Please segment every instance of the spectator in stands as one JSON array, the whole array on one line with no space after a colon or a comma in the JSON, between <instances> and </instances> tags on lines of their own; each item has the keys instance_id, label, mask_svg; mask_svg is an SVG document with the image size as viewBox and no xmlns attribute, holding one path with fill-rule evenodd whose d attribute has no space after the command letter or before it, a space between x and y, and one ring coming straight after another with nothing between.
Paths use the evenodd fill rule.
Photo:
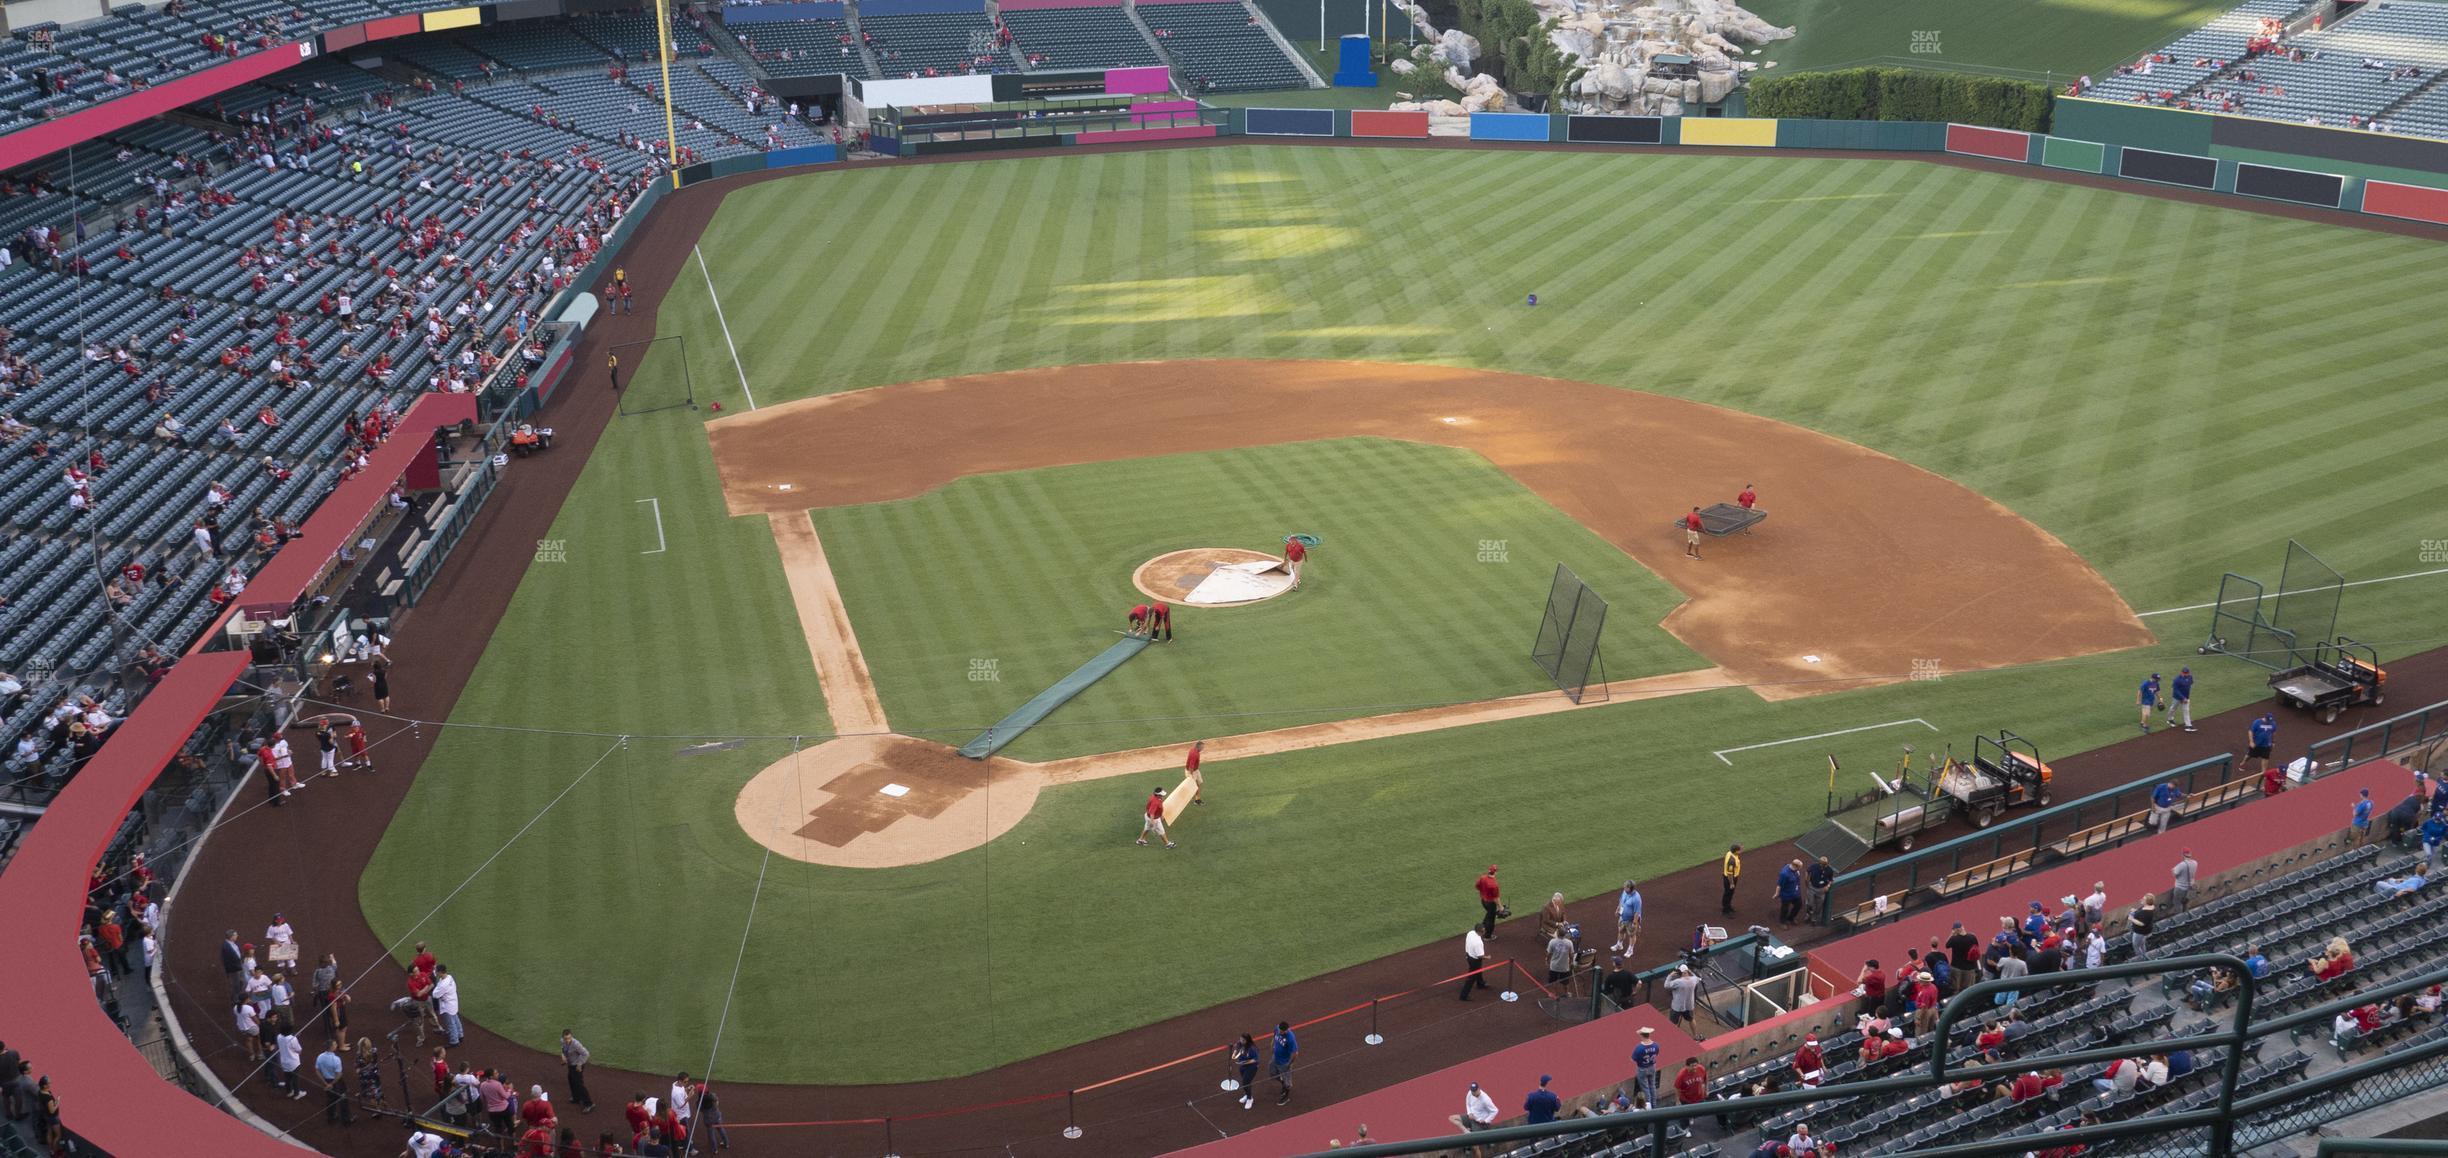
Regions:
<instances>
[{"instance_id":1,"label":"spectator in stands","mask_svg":"<svg viewBox=\"0 0 2448 1158\"><path fill-rule=\"evenodd\" d=\"M2334 936L2321 953L2308 961L2307 965L2313 976L2323 981L2332 980L2352 971L2356 964L2355 958L2347 941L2343 936Z\"/></svg>"},{"instance_id":2,"label":"spectator in stands","mask_svg":"<svg viewBox=\"0 0 2448 1158\"><path fill-rule=\"evenodd\" d=\"M2442 846L2448 843L2448 811L2434 805L2417 832L2424 859L2424 872L2426 876L2437 873Z\"/></svg>"},{"instance_id":3,"label":"spectator in stands","mask_svg":"<svg viewBox=\"0 0 2448 1158\"><path fill-rule=\"evenodd\" d=\"M1461 1123L1466 1133L1494 1128L1498 1115L1498 1106L1476 1081L1468 1084Z\"/></svg>"},{"instance_id":4,"label":"spectator in stands","mask_svg":"<svg viewBox=\"0 0 2448 1158\"><path fill-rule=\"evenodd\" d=\"M2171 908L2181 913L2187 906L2196 883L2199 867L2190 848L2183 848L2178 863L2171 868Z\"/></svg>"},{"instance_id":5,"label":"spectator in stands","mask_svg":"<svg viewBox=\"0 0 2448 1158\"><path fill-rule=\"evenodd\" d=\"M1881 1061L1908 1053L1911 1047L1905 1038L1905 1032L1902 1026L1890 1025L1881 1033L1865 1035L1859 1052L1859 1063L1864 1069Z\"/></svg>"},{"instance_id":6,"label":"spectator in stands","mask_svg":"<svg viewBox=\"0 0 2448 1158\"><path fill-rule=\"evenodd\" d=\"M2381 896L2394 899L2419 891L2428 884L2428 874L2418 861L2400 875L2381 879L2375 883L2375 891Z\"/></svg>"},{"instance_id":7,"label":"spectator in stands","mask_svg":"<svg viewBox=\"0 0 2448 1158\"><path fill-rule=\"evenodd\" d=\"M2135 1059L2119 1058L2111 1061L2103 1072L2103 1076L2092 1081L2093 1087L2102 1093L2113 1094L2129 1094L2135 1091L2141 1071L2141 1064Z\"/></svg>"},{"instance_id":8,"label":"spectator in stands","mask_svg":"<svg viewBox=\"0 0 2448 1158\"><path fill-rule=\"evenodd\" d=\"M1707 1068L1698 1057L1687 1057L1673 1082L1679 1105L1698 1105L1711 1100L1709 1096L1709 1076ZM1720 1129L1731 1128L1728 1119L1722 1113L1716 1118Z\"/></svg>"},{"instance_id":9,"label":"spectator in stands","mask_svg":"<svg viewBox=\"0 0 2448 1158\"><path fill-rule=\"evenodd\" d=\"M1861 1001L1860 1009L1863 1014L1875 1016L1884 1007L1887 985L1885 976L1879 961L1875 959L1867 959L1857 975L1854 993Z\"/></svg>"},{"instance_id":10,"label":"spectator in stands","mask_svg":"<svg viewBox=\"0 0 2448 1158\"><path fill-rule=\"evenodd\" d=\"M1531 1124L1541 1124L1555 1121L1561 1110L1560 1098L1549 1088L1553 1075L1541 1075L1537 1086L1525 1099L1523 1107L1526 1123Z\"/></svg>"},{"instance_id":11,"label":"spectator in stands","mask_svg":"<svg viewBox=\"0 0 2448 1158\"><path fill-rule=\"evenodd\" d=\"M186 433L186 426L174 413L166 412L157 423L153 433L157 437L174 442L183 441Z\"/></svg>"},{"instance_id":12,"label":"spectator in stands","mask_svg":"<svg viewBox=\"0 0 2448 1158\"><path fill-rule=\"evenodd\" d=\"M2045 1096L2063 1085L2063 1076L2060 1070L2052 1069L2044 1072L2036 1070L2028 1071L2011 1082L1996 1088L1995 1097L2009 1099L2018 1106Z\"/></svg>"}]
</instances>

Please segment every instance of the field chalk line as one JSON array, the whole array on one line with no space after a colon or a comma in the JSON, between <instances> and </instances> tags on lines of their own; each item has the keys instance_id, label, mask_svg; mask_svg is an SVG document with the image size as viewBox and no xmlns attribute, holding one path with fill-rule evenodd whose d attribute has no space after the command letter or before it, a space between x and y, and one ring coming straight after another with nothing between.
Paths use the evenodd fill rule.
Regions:
<instances>
[{"instance_id":1,"label":"field chalk line","mask_svg":"<svg viewBox=\"0 0 2448 1158\"><path fill-rule=\"evenodd\" d=\"M708 1062L703 1073L704 1083L709 1087L719 1058L722 1039L736 991L742 965L773 850L767 848L749 904L743 927L743 931L714 1037ZM703 1111L704 1100L702 1094L697 1101L697 1111Z\"/></svg>"},{"instance_id":2,"label":"field chalk line","mask_svg":"<svg viewBox=\"0 0 2448 1158\"><path fill-rule=\"evenodd\" d=\"M1942 730L1922 718L1916 717L1804 736L1718 750L1711 752L1723 763L1732 767L1732 761L1726 757L1730 753L1739 752L1855 733L1908 724L1918 724L1935 733Z\"/></svg>"},{"instance_id":3,"label":"field chalk line","mask_svg":"<svg viewBox=\"0 0 2448 1158\"><path fill-rule=\"evenodd\" d=\"M696 258L708 289L710 299L728 346L750 410L757 410L757 405L747 379L716 292L710 274L710 270L699 247L693 243L692 252Z\"/></svg>"},{"instance_id":4,"label":"field chalk line","mask_svg":"<svg viewBox=\"0 0 2448 1158\"><path fill-rule=\"evenodd\" d=\"M2431 576L2448 575L2448 567L2377 578L2348 582L2341 585L2341 589ZM2211 602L2137 613L2138 619L2206 609L2217 606L2216 602Z\"/></svg>"},{"instance_id":5,"label":"field chalk line","mask_svg":"<svg viewBox=\"0 0 2448 1158\"><path fill-rule=\"evenodd\" d=\"M659 498L650 498L635 500L641 504L650 504L650 511L653 516L658 539L658 545L654 550L640 552L643 556L666 552L666 543L664 529L660 519L659 506Z\"/></svg>"}]
</instances>

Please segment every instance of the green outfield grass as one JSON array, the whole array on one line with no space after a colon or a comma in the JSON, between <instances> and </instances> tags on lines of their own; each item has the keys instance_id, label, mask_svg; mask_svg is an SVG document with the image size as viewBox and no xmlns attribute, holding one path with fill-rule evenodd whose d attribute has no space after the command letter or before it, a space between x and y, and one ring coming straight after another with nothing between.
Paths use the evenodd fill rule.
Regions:
<instances>
[{"instance_id":1,"label":"green outfield grass","mask_svg":"<svg viewBox=\"0 0 2448 1158\"><path fill-rule=\"evenodd\" d=\"M2084 73L2100 75L2120 63L2169 42L2235 6L2225 0L1913 0L1756 0L1744 6L1772 23L1798 29L1795 37L1768 45L1759 60L1776 62L1781 70L1893 65L2008 74L2030 78L2067 80Z\"/></svg>"},{"instance_id":2,"label":"green outfield grass","mask_svg":"<svg viewBox=\"0 0 2448 1158\"><path fill-rule=\"evenodd\" d=\"M1473 453L1376 439L1350 439L972 477L910 501L816 511L813 515L858 630L890 644L871 651L870 666L895 730L958 745L1112 643L1124 608L1147 598L1130 585L1136 566L1167 551L1206 546L1274 547L1292 530L1324 539L1305 588L1248 608L1202 610L1176 604L1177 646L1145 653L1004 750L1014 759L1041 760L1553 688L1528 656L1556 563L1566 563L1611 602L1602 652L1610 679L1710 666L1655 625L1682 599L1672 587Z\"/></svg>"},{"instance_id":3,"label":"green outfield grass","mask_svg":"<svg viewBox=\"0 0 2448 1158\"><path fill-rule=\"evenodd\" d=\"M1670 393L1820 428L1981 489L2067 541L2142 611L2207 601L2222 570L2271 575L2291 535L2357 579L2417 571L2448 501L2432 312L2448 283L2435 243L1912 162L1251 147L947 164L800 177L740 189L702 244L758 402L947 374L1094 361L1215 356L1368 358L1509 369ZM1132 848L1137 779L1050 790L1018 830L984 849L916 869L844 873L766 859L729 818L735 788L789 741L681 757L679 740L604 740L456 731L427 763L360 890L378 932L448 945L473 1018L542 1048L573 1022L606 1063L695 1071L709 1059L734 957L741 966L716 1072L745 1080L894 1081L966 1073L1461 932L1472 867L1499 859L1520 895L1584 894L1800 831L1822 807L1827 753L1853 768L1888 767L1905 733L1881 731L1715 759L1710 751L1909 717L1928 718L1959 746L2003 726L2063 755L2126 736L2139 675L2192 660L2204 615L2150 618L2163 643L2132 653L1772 705L1738 690L1215 766L1214 791L1172 855ZM453 721L660 735L819 734L824 718L763 521L724 517L701 434L683 411L617 420L559 520L571 564L534 566ZM2448 589L2437 577L2351 591L2342 627L2396 654L2435 643ZM658 312L664 333L685 333L699 401L747 404L702 279L691 267ZM1094 631L1049 620L1076 605L1110 616L1113 596L1038 578L1048 605L997 604L991 630L1012 696L1023 644ZM931 628L891 623L893 564L843 565L865 648L967 660ZM1075 487L1061 470L968 483L896 508L916 534L948 535L968 503ZM1378 642L1358 616L1301 632L1308 648L1436 655L1450 631ZM2261 697L2258 671L2221 659L2203 667L2204 708ZM1044 524L1128 562L1150 533ZM889 508L821 515L826 536L888 533ZM1395 497L1362 490L1304 517L1354 517ZM1311 612L1295 603L1250 611L1252 639ZM959 560L935 584L986 583L993 561ZM1480 680L1474 659L1389 680ZM1168 710L1156 699L1073 705L1105 715ZM1295 529L1263 510L1236 512L1251 535ZM887 706L967 691L897 690L885 658ZM669 551L652 547L645 497L659 497ZM2350 330L2302 303L2356 301ZM1330 578L1353 534L1334 530L1321 562ZM1212 472L1228 455L1145 466ZM1154 655L1108 682L1154 673ZM1162 926L1161 953L1131 936Z\"/></svg>"}]
</instances>

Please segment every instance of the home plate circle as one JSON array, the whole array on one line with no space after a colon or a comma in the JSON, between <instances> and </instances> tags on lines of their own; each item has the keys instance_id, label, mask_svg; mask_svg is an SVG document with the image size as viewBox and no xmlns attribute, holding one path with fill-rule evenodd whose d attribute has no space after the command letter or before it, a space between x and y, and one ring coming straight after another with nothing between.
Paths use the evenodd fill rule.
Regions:
<instances>
[{"instance_id":1,"label":"home plate circle","mask_svg":"<svg viewBox=\"0 0 2448 1158\"><path fill-rule=\"evenodd\" d=\"M1252 549L1213 547L1173 551L1149 560L1136 569L1131 580L1137 589L1155 599L1195 607L1224 607L1243 606L1271 599L1292 589L1293 579L1282 558Z\"/></svg>"}]
</instances>

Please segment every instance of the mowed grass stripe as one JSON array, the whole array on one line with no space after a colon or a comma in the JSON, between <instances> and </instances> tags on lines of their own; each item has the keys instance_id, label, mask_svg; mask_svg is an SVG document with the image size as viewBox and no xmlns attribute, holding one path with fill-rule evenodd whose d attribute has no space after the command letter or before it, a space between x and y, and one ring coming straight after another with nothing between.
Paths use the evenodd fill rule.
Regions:
<instances>
[{"instance_id":1,"label":"mowed grass stripe","mask_svg":"<svg viewBox=\"0 0 2448 1158\"><path fill-rule=\"evenodd\" d=\"M1127 356L1336 356L1480 365L1661 391L1811 425L1955 476L2062 536L2142 608L2201 601L2223 568L2265 574L2292 533L2358 578L2410 570L2448 487L2425 458L2448 424L2424 399L2432 300L2448 287L2435 244L2004 176L1869 160L1235 147L815 175L742 189L703 242L762 401L943 373ZM1918 715L1960 733L2009 726L2056 754L2122 737L2136 673L2194 661L2209 710L2262 696L2255 674L2193 655L2200 619L2153 620L2167 644L2117 657L1776 704L1729 692L1224 765L1180 855L1134 849L1135 778L1050 791L1008 839L936 864L869 874L780 865L750 944L725 1065L744 1080L890 1081L966 1072L1451 935L1472 913L1454 842L1524 873L1516 889L1584 894L1807 827L1824 797L1824 754L1867 768L1892 762L1893 736L1836 737L1812 753L1725 768L1706 751ZM895 720L984 725L1112 639L1130 564L1185 540L1263 545L1296 517L1328 535L1316 592L1239 612L1184 614L1184 642L1137 659L1022 741L1028 758L1292 723L1477 682L1539 681L1523 654L1552 562L1583 563L1615 607L1608 674L1701 664L1648 625L1674 595L1579 528L1507 530L1511 564L1459 563L1440 546L1490 535L1471 514L1501 490L1421 466L1413 448L1352 443L1115 464L1097 487L1047 472L893 506L818 514ZM628 1013L679 978L721 974L760 855L727 815L735 785L788 749L780 740L702 758L637 740L531 835L558 858L504 857L502 881L554 893L551 915L492 900L451 906L427 932L493 983L477 1019L540 1047L574 1022L607 1062L673 1070L703 1065L716 1008L693 993L644 1018ZM689 469L609 450L566 511L572 555L614 588L600 598L555 567L535 567L466 698L463 718L785 734L818 728L822 708L782 603L786 599L756 518L686 547L731 564L644 570L581 540L634 533L642 486L719 506L690 415L618 420L613 439L665 443ZM395 933L601 750L516 736L452 745L426 768L364 887L377 928ZM2420 638L2448 613L2448 588L2412 582L2353 592L2342 627L2379 640ZM1641 841L1556 841L1551 809L1465 809L1493 768L1575 806L1575 823ZM709 301L683 277L663 307L700 380L731 374ZM933 243L908 229L946 232L975 268L921 298L904 266ZM604 916L657 932L652 966L603 960ZM962 947L906 992L845 982L906 972L910 944ZM1417 602L1409 616L1343 610L1350 585L1396 571L1380 599ZM1167 954L1118 951L1129 930L1162 928ZM2353 332L2323 325L2318 302L2356 301ZM1280 895L1336 895L1336 912L1282 911ZM1442 509L1373 506L1372 486ZM978 657L999 660L1000 682L967 678ZM1117 240L1115 195L1142 218Z\"/></svg>"}]
</instances>

